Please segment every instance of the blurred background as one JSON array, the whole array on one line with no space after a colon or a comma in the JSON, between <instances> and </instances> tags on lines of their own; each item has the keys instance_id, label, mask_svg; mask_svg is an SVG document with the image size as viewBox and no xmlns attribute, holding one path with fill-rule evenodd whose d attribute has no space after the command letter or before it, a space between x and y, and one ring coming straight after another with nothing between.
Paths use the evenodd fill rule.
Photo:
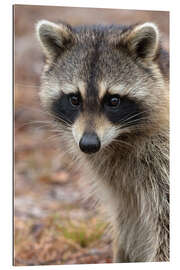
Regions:
<instances>
[{"instance_id":1,"label":"blurred background","mask_svg":"<svg viewBox=\"0 0 180 270\"><path fill-rule=\"evenodd\" d=\"M111 23L120 24L130 24L140 22L151 21L156 23L160 28L163 47L168 50L169 44L169 12L155 11L143 11L110 9L60 7L15 5L14 10L14 89L15 147L14 208L14 265L32 265L98 263L112 263L111 238L106 231L107 225L100 213L93 206L93 198L85 202L82 198L83 190L81 181L86 181L86 179L80 179L81 171L73 166L69 167L70 160L64 156L62 147L54 137L47 122L47 117L41 109L38 94L41 73L44 60L40 47L35 35L35 25L40 18L53 21L63 20L73 25L86 24L107 24Z\"/></svg>"}]
</instances>

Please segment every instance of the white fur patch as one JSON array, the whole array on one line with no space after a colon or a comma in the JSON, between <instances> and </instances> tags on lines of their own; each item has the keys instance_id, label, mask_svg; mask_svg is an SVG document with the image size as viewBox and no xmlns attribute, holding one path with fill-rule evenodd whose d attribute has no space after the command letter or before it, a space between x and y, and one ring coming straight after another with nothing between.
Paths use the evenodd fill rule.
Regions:
<instances>
[{"instance_id":1,"label":"white fur patch","mask_svg":"<svg viewBox=\"0 0 180 270\"><path fill-rule=\"evenodd\" d=\"M78 92L78 88L72 84L66 83L64 84L62 84L64 85L60 88L63 93L66 94L77 93Z\"/></svg>"}]
</instances>

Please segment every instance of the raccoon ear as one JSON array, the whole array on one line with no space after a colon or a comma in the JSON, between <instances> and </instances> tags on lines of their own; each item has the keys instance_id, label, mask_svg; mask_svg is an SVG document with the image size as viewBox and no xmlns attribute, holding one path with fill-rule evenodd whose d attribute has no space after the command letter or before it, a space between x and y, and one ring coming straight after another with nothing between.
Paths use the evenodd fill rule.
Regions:
<instances>
[{"instance_id":1,"label":"raccoon ear","mask_svg":"<svg viewBox=\"0 0 180 270\"><path fill-rule=\"evenodd\" d=\"M73 38L73 34L70 26L69 25L64 23L56 24L52 22L44 20L42 20L37 23L36 27L36 31L38 39L46 56L49 58L55 57L61 54L72 42Z\"/></svg>"},{"instance_id":2,"label":"raccoon ear","mask_svg":"<svg viewBox=\"0 0 180 270\"><path fill-rule=\"evenodd\" d=\"M148 22L143 24L137 25L131 30L126 34L125 32L124 34L123 41L127 46L130 51L137 57L139 57L145 60L153 60L155 57L157 53L159 46L159 31L157 27L154 23L153 23Z\"/></svg>"}]
</instances>

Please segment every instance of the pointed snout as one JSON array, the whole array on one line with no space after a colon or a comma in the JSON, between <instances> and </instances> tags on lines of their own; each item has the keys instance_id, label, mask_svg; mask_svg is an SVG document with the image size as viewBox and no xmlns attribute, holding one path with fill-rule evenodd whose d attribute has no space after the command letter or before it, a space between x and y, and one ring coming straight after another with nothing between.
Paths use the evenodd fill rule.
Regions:
<instances>
[{"instance_id":1,"label":"pointed snout","mask_svg":"<svg viewBox=\"0 0 180 270\"><path fill-rule=\"evenodd\" d=\"M98 152L100 150L101 144L100 140L96 134L95 132L91 133L85 132L80 140L79 145L80 149L85 153L90 154Z\"/></svg>"}]
</instances>

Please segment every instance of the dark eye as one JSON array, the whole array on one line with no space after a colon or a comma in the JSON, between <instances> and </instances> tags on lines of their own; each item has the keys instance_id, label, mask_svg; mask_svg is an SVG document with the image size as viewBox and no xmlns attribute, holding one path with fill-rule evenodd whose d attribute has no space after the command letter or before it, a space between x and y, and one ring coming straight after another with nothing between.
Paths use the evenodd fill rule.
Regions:
<instances>
[{"instance_id":1,"label":"dark eye","mask_svg":"<svg viewBox=\"0 0 180 270\"><path fill-rule=\"evenodd\" d=\"M120 102L120 98L117 96L110 96L108 101L108 105L112 107L117 107L118 106Z\"/></svg>"},{"instance_id":2,"label":"dark eye","mask_svg":"<svg viewBox=\"0 0 180 270\"><path fill-rule=\"evenodd\" d=\"M70 96L70 103L75 107L79 106L80 104L80 99L78 95L74 95Z\"/></svg>"}]
</instances>

